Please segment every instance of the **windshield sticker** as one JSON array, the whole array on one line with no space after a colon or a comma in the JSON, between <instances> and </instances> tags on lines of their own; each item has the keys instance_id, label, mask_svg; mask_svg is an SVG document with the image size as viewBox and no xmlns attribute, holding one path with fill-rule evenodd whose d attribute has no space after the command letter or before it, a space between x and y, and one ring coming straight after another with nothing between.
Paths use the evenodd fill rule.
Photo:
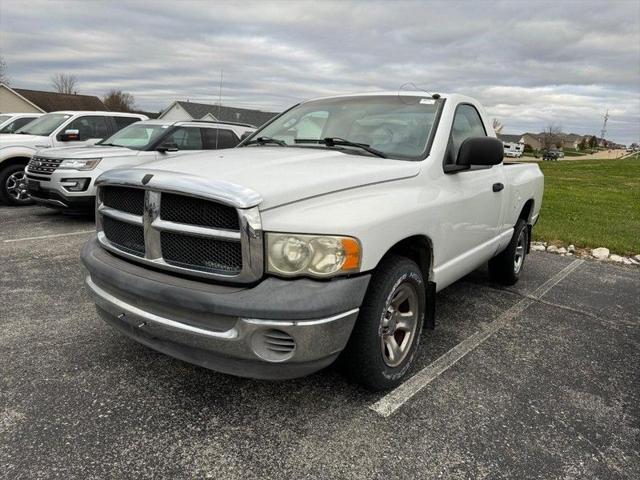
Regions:
<instances>
[{"instance_id":1,"label":"windshield sticker","mask_svg":"<svg viewBox=\"0 0 640 480\"><path fill-rule=\"evenodd\" d=\"M164 129L168 128L170 126L168 125L162 125L161 128Z\"/></svg>"},{"instance_id":2,"label":"windshield sticker","mask_svg":"<svg viewBox=\"0 0 640 480\"><path fill-rule=\"evenodd\" d=\"M420 101L420 104L427 104L431 105L435 103L435 100L431 99L422 98Z\"/></svg>"}]
</instances>

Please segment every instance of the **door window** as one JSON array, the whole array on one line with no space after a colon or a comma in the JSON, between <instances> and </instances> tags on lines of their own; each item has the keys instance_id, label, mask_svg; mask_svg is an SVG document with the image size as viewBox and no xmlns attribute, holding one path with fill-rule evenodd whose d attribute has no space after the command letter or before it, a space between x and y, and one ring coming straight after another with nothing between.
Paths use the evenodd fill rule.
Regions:
<instances>
[{"instance_id":1,"label":"door window","mask_svg":"<svg viewBox=\"0 0 640 480\"><path fill-rule=\"evenodd\" d=\"M486 136L486 132L480 116L476 109L472 105L466 104L462 104L457 107L454 117L449 144L447 159L447 164L455 164L461 144L465 139L475 137Z\"/></svg>"},{"instance_id":2,"label":"door window","mask_svg":"<svg viewBox=\"0 0 640 480\"><path fill-rule=\"evenodd\" d=\"M0 129L0 133L13 133L24 126L33 121L37 117L21 117L9 123Z\"/></svg>"},{"instance_id":3,"label":"door window","mask_svg":"<svg viewBox=\"0 0 640 480\"><path fill-rule=\"evenodd\" d=\"M163 140L163 143L174 143L179 150L202 150L203 146L201 133L199 128L193 127L178 127Z\"/></svg>"},{"instance_id":4,"label":"door window","mask_svg":"<svg viewBox=\"0 0 640 480\"><path fill-rule=\"evenodd\" d=\"M205 149L218 149L233 148L239 143L239 139L234 132L228 129L204 128L202 130L204 141L204 145Z\"/></svg>"},{"instance_id":5,"label":"door window","mask_svg":"<svg viewBox=\"0 0 640 480\"><path fill-rule=\"evenodd\" d=\"M78 130L80 140L82 141L90 139L101 139L107 137L109 133L106 116L83 116L74 120L63 129L66 130Z\"/></svg>"},{"instance_id":6,"label":"door window","mask_svg":"<svg viewBox=\"0 0 640 480\"><path fill-rule=\"evenodd\" d=\"M116 126L116 131L118 131L127 126L138 121L140 121L140 118L136 117L114 116L116 117L112 117L115 122Z\"/></svg>"}]
</instances>

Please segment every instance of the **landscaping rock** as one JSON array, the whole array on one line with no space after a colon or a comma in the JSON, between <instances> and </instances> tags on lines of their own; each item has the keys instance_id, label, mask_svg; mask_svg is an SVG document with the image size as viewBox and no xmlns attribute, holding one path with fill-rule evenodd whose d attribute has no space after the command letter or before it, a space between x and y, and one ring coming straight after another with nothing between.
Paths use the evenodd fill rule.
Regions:
<instances>
[{"instance_id":1,"label":"landscaping rock","mask_svg":"<svg viewBox=\"0 0 640 480\"><path fill-rule=\"evenodd\" d=\"M625 265L629 265L633 264L632 260L629 258L623 257L623 262Z\"/></svg>"},{"instance_id":2,"label":"landscaping rock","mask_svg":"<svg viewBox=\"0 0 640 480\"><path fill-rule=\"evenodd\" d=\"M610 251L610 250L604 247L601 247L591 250L591 255L595 258L601 260L607 259L609 257Z\"/></svg>"},{"instance_id":3,"label":"landscaping rock","mask_svg":"<svg viewBox=\"0 0 640 480\"><path fill-rule=\"evenodd\" d=\"M557 252L557 253L561 254L565 254L567 253L567 249L563 247L560 247Z\"/></svg>"},{"instance_id":4,"label":"landscaping rock","mask_svg":"<svg viewBox=\"0 0 640 480\"><path fill-rule=\"evenodd\" d=\"M567 251L573 253L575 252L575 246L572 244L567 247Z\"/></svg>"},{"instance_id":5,"label":"landscaping rock","mask_svg":"<svg viewBox=\"0 0 640 480\"><path fill-rule=\"evenodd\" d=\"M533 251L545 251L545 246L543 245L532 244L531 249Z\"/></svg>"},{"instance_id":6,"label":"landscaping rock","mask_svg":"<svg viewBox=\"0 0 640 480\"><path fill-rule=\"evenodd\" d=\"M640 254L633 256L632 259L640 263Z\"/></svg>"},{"instance_id":7,"label":"landscaping rock","mask_svg":"<svg viewBox=\"0 0 640 480\"><path fill-rule=\"evenodd\" d=\"M640 264L640 261L637 261L637 260L633 258L629 258L628 260L629 260L631 264L638 265Z\"/></svg>"},{"instance_id":8,"label":"landscaping rock","mask_svg":"<svg viewBox=\"0 0 640 480\"><path fill-rule=\"evenodd\" d=\"M546 251L552 253L558 253L559 248L553 245L549 245Z\"/></svg>"},{"instance_id":9,"label":"landscaping rock","mask_svg":"<svg viewBox=\"0 0 640 480\"><path fill-rule=\"evenodd\" d=\"M613 262L617 262L621 263L624 261L623 257L615 254L613 254L609 256L609 260Z\"/></svg>"}]
</instances>

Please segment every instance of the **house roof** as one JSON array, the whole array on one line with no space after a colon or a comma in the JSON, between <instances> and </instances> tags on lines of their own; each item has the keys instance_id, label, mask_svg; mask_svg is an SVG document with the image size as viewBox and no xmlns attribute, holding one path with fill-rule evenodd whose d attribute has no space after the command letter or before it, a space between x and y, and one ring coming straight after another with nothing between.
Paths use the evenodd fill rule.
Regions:
<instances>
[{"instance_id":1,"label":"house roof","mask_svg":"<svg viewBox=\"0 0 640 480\"><path fill-rule=\"evenodd\" d=\"M265 112L257 110L198 103L182 101L175 102L181 106L193 119L201 119L209 114L215 119L228 122L245 123L258 127L279 114L274 112ZM172 107L173 103L167 110Z\"/></svg>"},{"instance_id":2,"label":"house roof","mask_svg":"<svg viewBox=\"0 0 640 480\"><path fill-rule=\"evenodd\" d=\"M522 137L522 135L518 134L504 134L498 133L497 136L501 141L509 143L518 143Z\"/></svg>"},{"instance_id":3,"label":"house roof","mask_svg":"<svg viewBox=\"0 0 640 480\"><path fill-rule=\"evenodd\" d=\"M98 97L87 95L65 94L54 92L50 92L16 88L12 88L13 91L37 106L45 112L65 110L109 111L104 104Z\"/></svg>"}]
</instances>

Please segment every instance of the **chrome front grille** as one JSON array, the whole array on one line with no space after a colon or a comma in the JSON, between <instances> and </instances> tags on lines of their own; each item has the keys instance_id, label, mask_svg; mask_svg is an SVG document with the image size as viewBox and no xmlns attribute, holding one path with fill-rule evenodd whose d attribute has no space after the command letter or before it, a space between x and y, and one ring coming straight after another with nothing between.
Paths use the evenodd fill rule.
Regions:
<instances>
[{"instance_id":1,"label":"chrome front grille","mask_svg":"<svg viewBox=\"0 0 640 480\"><path fill-rule=\"evenodd\" d=\"M33 156L28 165L30 173L45 175L51 175L59 166L63 159L51 159L39 156Z\"/></svg>"},{"instance_id":2,"label":"chrome front grille","mask_svg":"<svg viewBox=\"0 0 640 480\"><path fill-rule=\"evenodd\" d=\"M240 208L207 198L141 186L102 184L98 187L96 220L99 241L107 249L126 258L162 269L200 277L223 279L227 281L249 283L259 279L263 273L262 235L258 207Z\"/></svg>"}]
</instances>

